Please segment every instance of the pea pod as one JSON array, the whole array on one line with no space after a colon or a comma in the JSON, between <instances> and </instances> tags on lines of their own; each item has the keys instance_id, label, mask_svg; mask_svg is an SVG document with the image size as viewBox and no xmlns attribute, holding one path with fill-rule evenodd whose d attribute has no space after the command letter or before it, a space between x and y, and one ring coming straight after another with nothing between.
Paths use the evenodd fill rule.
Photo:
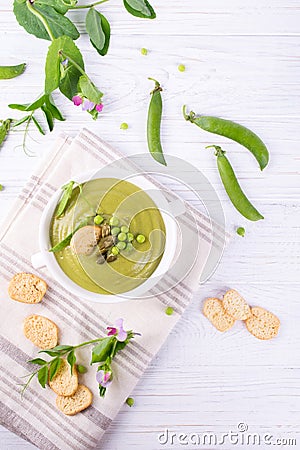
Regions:
<instances>
[{"instance_id":1,"label":"pea pod","mask_svg":"<svg viewBox=\"0 0 300 450\"><path fill-rule=\"evenodd\" d=\"M263 170L267 165L269 161L269 153L266 146L260 138L253 132L247 128L235 122L212 116L202 116L196 117L195 113L191 111L188 115L186 112L186 107L184 104L183 109L183 114L185 119L196 125L200 128L211 133L212 133L226 137L240 144L249 150L257 160L261 170Z\"/></svg>"},{"instance_id":2,"label":"pea pod","mask_svg":"<svg viewBox=\"0 0 300 450\"><path fill-rule=\"evenodd\" d=\"M12 120L10 119L6 119L8 120L0 120L0 147L6 138L8 133L10 129Z\"/></svg>"},{"instance_id":3,"label":"pea pod","mask_svg":"<svg viewBox=\"0 0 300 450\"><path fill-rule=\"evenodd\" d=\"M250 202L244 193L241 188L231 165L228 159L225 155L226 152L219 146L212 145L206 148L215 148L215 154L217 157L217 164L220 176L228 196L234 206L243 216L249 220L253 221L257 221L264 218L258 211Z\"/></svg>"},{"instance_id":4,"label":"pea pod","mask_svg":"<svg viewBox=\"0 0 300 450\"><path fill-rule=\"evenodd\" d=\"M151 94L151 100L149 106L148 112L147 129L147 135L148 147L151 154L156 161L166 166L167 165L164 157L161 142L160 129L161 131L162 106L162 102L161 93L162 89L158 81L151 78L148 79L155 81L155 87Z\"/></svg>"},{"instance_id":5,"label":"pea pod","mask_svg":"<svg viewBox=\"0 0 300 450\"><path fill-rule=\"evenodd\" d=\"M12 66L0 66L0 79L9 79L14 78L20 75L24 72L26 65L27 64L23 63L18 65Z\"/></svg>"},{"instance_id":6,"label":"pea pod","mask_svg":"<svg viewBox=\"0 0 300 450\"><path fill-rule=\"evenodd\" d=\"M61 188L65 191L64 192L58 205L56 213L56 218L60 217L64 212L69 201L72 195L73 187L75 183L74 181L71 181L66 185Z\"/></svg>"}]
</instances>

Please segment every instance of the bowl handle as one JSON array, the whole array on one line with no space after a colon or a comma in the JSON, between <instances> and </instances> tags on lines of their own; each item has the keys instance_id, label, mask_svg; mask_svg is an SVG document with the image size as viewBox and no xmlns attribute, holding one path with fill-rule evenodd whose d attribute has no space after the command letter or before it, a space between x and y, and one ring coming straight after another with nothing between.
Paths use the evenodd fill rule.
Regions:
<instances>
[{"instance_id":1,"label":"bowl handle","mask_svg":"<svg viewBox=\"0 0 300 450\"><path fill-rule=\"evenodd\" d=\"M186 209L185 202L180 199L175 199L177 200L171 200L173 201L169 202L169 207L174 216L177 217L185 213L186 211Z\"/></svg>"},{"instance_id":2,"label":"bowl handle","mask_svg":"<svg viewBox=\"0 0 300 450\"><path fill-rule=\"evenodd\" d=\"M46 266L45 257L45 255L42 251L31 256L31 262L34 269L39 269Z\"/></svg>"}]
</instances>

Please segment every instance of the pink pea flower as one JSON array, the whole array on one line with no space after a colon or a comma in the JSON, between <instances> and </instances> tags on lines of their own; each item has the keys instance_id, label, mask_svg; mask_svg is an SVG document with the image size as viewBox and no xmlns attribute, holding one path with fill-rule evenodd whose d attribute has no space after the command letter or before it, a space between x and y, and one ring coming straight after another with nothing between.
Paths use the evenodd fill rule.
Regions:
<instances>
[{"instance_id":1,"label":"pink pea flower","mask_svg":"<svg viewBox=\"0 0 300 450\"><path fill-rule=\"evenodd\" d=\"M98 113L102 112L103 108L103 104L101 103L99 104L97 104L95 108L97 112L100 112Z\"/></svg>"},{"instance_id":2,"label":"pink pea flower","mask_svg":"<svg viewBox=\"0 0 300 450\"><path fill-rule=\"evenodd\" d=\"M80 106L83 102L83 100L81 96L77 95L75 96L73 96L72 100L75 106Z\"/></svg>"},{"instance_id":3,"label":"pink pea flower","mask_svg":"<svg viewBox=\"0 0 300 450\"><path fill-rule=\"evenodd\" d=\"M103 370L99 370L96 375L96 379L99 384L103 387L106 388L111 384L112 380L110 380L111 376L111 372L106 372Z\"/></svg>"},{"instance_id":4,"label":"pink pea flower","mask_svg":"<svg viewBox=\"0 0 300 450\"><path fill-rule=\"evenodd\" d=\"M108 332L108 336L116 335L118 341L123 342L127 339L127 332L124 330L123 325L124 320L121 318L115 322L115 327L107 327Z\"/></svg>"},{"instance_id":5,"label":"pink pea flower","mask_svg":"<svg viewBox=\"0 0 300 450\"><path fill-rule=\"evenodd\" d=\"M85 111L89 111L93 110L93 109L95 105L95 104L87 99L86 99L83 104L82 106L82 110Z\"/></svg>"}]
</instances>

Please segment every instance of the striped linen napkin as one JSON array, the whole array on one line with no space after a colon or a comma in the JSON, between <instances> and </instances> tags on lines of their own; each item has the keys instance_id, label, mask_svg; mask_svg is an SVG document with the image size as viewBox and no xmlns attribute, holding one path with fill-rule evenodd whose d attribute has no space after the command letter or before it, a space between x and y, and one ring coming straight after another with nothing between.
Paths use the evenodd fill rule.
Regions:
<instances>
[{"instance_id":1,"label":"striped linen napkin","mask_svg":"<svg viewBox=\"0 0 300 450\"><path fill-rule=\"evenodd\" d=\"M89 131L84 130L73 140L65 136L60 137L47 159L30 179L20 194L1 229L0 244L0 278L1 298L0 309L1 321L0 344L1 357L0 392L1 424L39 448L49 450L60 449L80 450L101 447L100 440L138 381L193 297L193 292L199 287L199 279L212 247L221 254L224 231L218 227L213 240L209 219L189 204L187 209L193 216L200 231L201 249L191 270L180 282L174 274L165 275L151 291L148 298L141 301L133 300L115 304L102 304L90 303L72 295L62 286L52 279L46 269L34 270L29 258L39 250L37 237L40 217L52 194L67 181L96 167L101 167L121 157L121 155ZM124 318L125 328L142 333L117 355L113 363L115 379L108 389L105 398L100 398L95 378L96 368L91 366L87 374L81 375L81 383L85 384L93 391L94 397L92 406L77 415L70 417L63 415L55 406L55 394L50 388L42 389L34 379L21 399L19 383L24 375L33 370L27 360L36 357L37 349L23 336L22 322L29 314L40 314L54 321L60 329L60 343L74 345L106 334L106 327L111 325L120 317ZM48 284L48 291L41 304L31 305L12 301L7 294L8 282L16 272L32 272L42 277ZM78 350L77 359L83 364L89 366L89 352ZM187 212L182 219L182 224L188 234L194 225L188 222ZM173 307L175 312L171 317L163 313L167 305ZM171 195L165 187L154 181L157 186Z\"/></svg>"}]
</instances>

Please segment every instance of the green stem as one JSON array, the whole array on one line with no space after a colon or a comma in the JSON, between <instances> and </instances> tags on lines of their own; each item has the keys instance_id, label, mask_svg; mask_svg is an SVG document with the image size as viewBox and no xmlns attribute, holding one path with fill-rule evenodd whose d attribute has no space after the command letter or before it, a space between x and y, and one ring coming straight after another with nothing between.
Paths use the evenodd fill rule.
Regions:
<instances>
[{"instance_id":1,"label":"green stem","mask_svg":"<svg viewBox=\"0 0 300 450\"><path fill-rule=\"evenodd\" d=\"M35 110L30 113L32 114L30 114L27 122L26 125L24 132L22 147L24 152L27 154L26 151L26 140L30 123L32 119L33 113L34 115Z\"/></svg>"},{"instance_id":2,"label":"green stem","mask_svg":"<svg viewBox=\"0 0 300 450\"><path fill-rule=\"evenodd\" d=\"M68 60L80 73L88 78L89 78L83 69L69 56L65 52L61 50L60 53L65 59L69 59Z\"/></svg>"},{"instance_id":3,"label":"green stem","mask_svg":"<svg viewBox=\"0 0 300 450\"><path fill-rule=\"evenodd\" d=\"M80 344L73 347L73 349L77 349L91 344L99 342L104 339L106 338L99 338L97 339L91 340Z\"/></svg>"},{"instance_id":4,"label":"green stem","mask_svg":"<svg viewBox=\"0 0 300 450\"><path fill-rule=\"evenodd\" d=\"M52 32L47 22L43 16L38 12L30 2L31 1L27 1L26 3L27 7L31 12L34 15L41 21L45 28L49 36L52 41L56 38L55 37Z\"/></svg>"},{"instance_id":5,"label":"green stem","mask_svg":"<svg viewBox=\"0 0 300 450\"><path fill-rule=\"evenodd\" d=\"M80 5L78 6L70 7L69 10L74 9L81 9L90 8L106 2L110 0L100 0L100 1L92 3L93 4L85 5Z\"/></svg>"}]
</instances>

